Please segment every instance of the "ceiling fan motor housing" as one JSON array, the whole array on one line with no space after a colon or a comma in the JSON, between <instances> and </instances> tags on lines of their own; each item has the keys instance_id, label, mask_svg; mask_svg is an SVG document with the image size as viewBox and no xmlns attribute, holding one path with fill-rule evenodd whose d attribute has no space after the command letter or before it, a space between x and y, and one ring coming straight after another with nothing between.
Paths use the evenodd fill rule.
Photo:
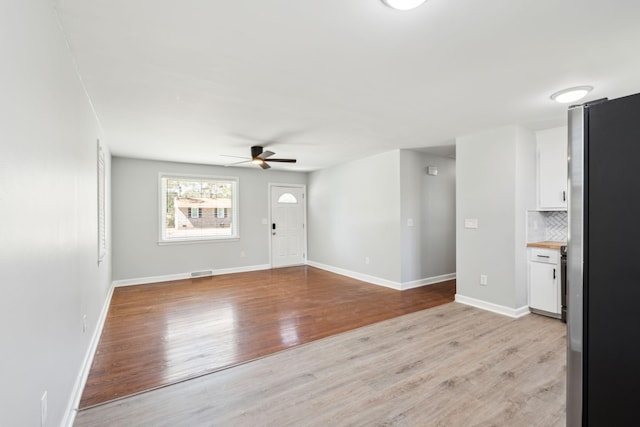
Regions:
<instances>
[{"instance_id":1,"label":"ceiling fan motor housing","mask_svg":"<svg viewBox=\"0 0 640 427\"><path fill-rule=\"evenodd\" d=\"M263 147L259 146L252 146L251 149L251 155L254 159L263 153Z\"/></svg>"}]
</instances>

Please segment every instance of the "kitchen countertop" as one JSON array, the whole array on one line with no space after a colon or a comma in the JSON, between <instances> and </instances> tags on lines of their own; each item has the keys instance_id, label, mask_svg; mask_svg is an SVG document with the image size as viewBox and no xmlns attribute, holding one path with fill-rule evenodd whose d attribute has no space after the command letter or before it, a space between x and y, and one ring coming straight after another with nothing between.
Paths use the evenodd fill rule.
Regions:
<instances>
[{"instance_id":1,"label":"kitchen countertop","mask_svg":"<svg viewBox=\"0 0 640 427\"><path fill-rule=\"evenodd\" d=\"M560 249L561 246L566 246L567 244L566 242L558 241L539 241L541 242L536 242L528 243L527 246L528 247L546 248L553 249Z\"/></svg>"}]
</instances>

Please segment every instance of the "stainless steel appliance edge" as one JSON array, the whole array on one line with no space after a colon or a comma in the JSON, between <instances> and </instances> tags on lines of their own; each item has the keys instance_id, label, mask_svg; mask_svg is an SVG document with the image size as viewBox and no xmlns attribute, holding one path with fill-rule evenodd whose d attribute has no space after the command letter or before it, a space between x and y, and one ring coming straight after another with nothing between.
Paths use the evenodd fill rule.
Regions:
<instances>
[{"instance_id":1,"label":"stainless steel appliance edge","mask_svg":"<svg viewBox=\"0 0 640 427\"><path fill-rule=\"evenodd\" d=\"M568 219L567 296L567 402L566 406L567 416L566 421L568 427L582 427L583 401L583 264L584 256L583 252L584 236L584 189L585 121L585 106L576 106L570 108L568 114L568 158L569 200Z\"/></svg>"}]
</instances>

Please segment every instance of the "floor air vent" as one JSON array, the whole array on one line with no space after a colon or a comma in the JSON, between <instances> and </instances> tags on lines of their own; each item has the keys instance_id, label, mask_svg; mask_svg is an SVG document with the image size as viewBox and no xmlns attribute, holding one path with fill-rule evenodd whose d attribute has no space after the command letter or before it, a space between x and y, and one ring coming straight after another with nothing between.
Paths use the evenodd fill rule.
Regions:
<instances>
[{"instance_id":1,"label":"floor air vent","mask_svg":"<svg viewBox=\"0 0 640 427\"><path fill-rule=\"evenodd\" d=\"M191 277L194 278L201 277L212 276L213 274L213 270L205 270L201 271L191 272Z\"/></svg>"}]
</instances>

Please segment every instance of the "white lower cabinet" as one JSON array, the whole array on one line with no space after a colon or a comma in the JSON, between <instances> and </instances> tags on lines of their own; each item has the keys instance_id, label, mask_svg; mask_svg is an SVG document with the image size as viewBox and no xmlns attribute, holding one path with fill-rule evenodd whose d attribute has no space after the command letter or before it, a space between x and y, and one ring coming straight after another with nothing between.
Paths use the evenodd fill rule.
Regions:
<instances>
[{"instance_id":1,"label":"white lower cabinet","mask_svg":"<svg viewBox=\"0 0 640 427\"><path fill-rule=\"evenodd\" d=\"M557 249L529 248L529 305L532 310L538 312L556 317L560 317L561 313L560 278L560 255Z\"/></svg>"}]
</instances>

